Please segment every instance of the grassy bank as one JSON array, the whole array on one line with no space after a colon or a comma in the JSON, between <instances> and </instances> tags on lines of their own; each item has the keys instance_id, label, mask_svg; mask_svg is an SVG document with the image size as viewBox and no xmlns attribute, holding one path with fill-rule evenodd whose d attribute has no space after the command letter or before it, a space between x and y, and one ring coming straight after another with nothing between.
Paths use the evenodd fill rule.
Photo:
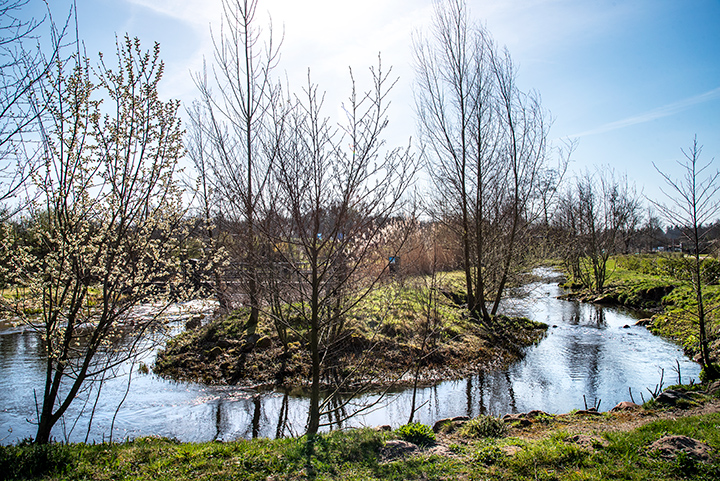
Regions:
<instances>
[{"instance_id":1,"label":"grassy bank","mask_svg":"<svg viewBox=\"0 0 720 481\"><path fill-rule=\"evenodd\" d=\"M608 270L612 274L602 295L598 295L582 289L575 289L569 297L591 302L623 306L645 311L650 319L647 326L653 333L674 340L683 346L686 353L691 356L697 356L699 349L697 322L694 313L697 305L690 281L685 279L681 269L677 268L679 256L648 255L617 256L609 260ZM720 359L720 287L716 270L715 261L705 274L707 284L703 291L707 315L707 331L710 342L711 360L716 364Z\"/></svg>"},{"instance_id":2,"label":"grassy bank","mask_svg":"<svg viewBox=\"0 0 720 481\"><path fill-rule=\"evenodd\" d=\"M655 402L633 411L596 414L580 412L557 416L537 413L524 423L513 421L505 423L496 418L482 417L467 422L449 423L435 435L429 427L417 426L401 427L394 431L363 429L333 432L319 436L314 457L307 459L304 438L242 441L226 443L180 443L169 439L143 438L126 443L87 445L83 444L38 446L28 445L0 447L0 479L93 480L195 480L201 479L284 480L316 479L321 480L398 480L403 479L444 480L467 479L526 480L687 479L703 480L720 478L720 401L716 395L696 394L685 409L658 409ZM650 448L654 442L672 435L687 436L710 446L710 459L701 460L683 451L665 455ZM404 445L392 440L405 438L416 442L420 447Z\"/></svg>"},{"instance_id":3,"label":"grassy bank","mask_svg":"<svg viewBox=\"0 0 720 481\"><path fill-rule=\"evenodd\" d=\"M420 380L425 383L455 378L486 369L499 368L518 358L523 348L540 340L548 326L528 319L497 317L492 326L484 326L468 316L460 273L442 274L438 286L430 290L428 279L421 278L389 281L360 301L345 317L342 333L325 354L327 367L322 379L328 384L353 372L351 383L401 384L410 382L416 363L420 363ZM307 326L299 325L285 326L287 335L283 342L274 323L266 317L262 318L255 336L248 336L244 329L248 313L242 310L214 319L199 328L188 330L170 341L158 355L153 371L169 377L212 384L305 386L310 380L310 359L307 347Z\"/></svg>"}]
</instances>

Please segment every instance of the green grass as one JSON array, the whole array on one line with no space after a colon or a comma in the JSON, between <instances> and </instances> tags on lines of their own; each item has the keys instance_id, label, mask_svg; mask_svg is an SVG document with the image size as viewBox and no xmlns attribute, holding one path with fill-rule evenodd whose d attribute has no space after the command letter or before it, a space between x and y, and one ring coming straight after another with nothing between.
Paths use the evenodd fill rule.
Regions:
<instances>
[{"instance_id":1,"label":"green grass","mask_svg":"<svg viewBox=\"0 0 720 481\"><path fill-rule=\"evenodd\" d=\"M597 480L615 479L634 480L701 480L720 479L720 459L706 464L682 455L674 459L663 459L648 451L648 446L665 435L685 435L709 444L715 451L720 450L720 413L668 420L659 420L627 432L609 431L600 436L605 440L590 447L582 447L572 442L569 433L561 429L550 431L539 439L503 438L457 438L450 446L456 457L431 455L426 450L416 456L401 458L391 462L383 462L380 453L383 442L398 435L365 429L332 432L318 436L314 455L310 460L306 455L304 438L243 441L224 443L179 443L169 439L143 438L121 444L53 444L45 447L25 444L0 448L0 479L92 480L262 480L273 479L362 480L399 480L403 479L444 480L462 479L495 480Z\"/></svg>"}]
</instances>

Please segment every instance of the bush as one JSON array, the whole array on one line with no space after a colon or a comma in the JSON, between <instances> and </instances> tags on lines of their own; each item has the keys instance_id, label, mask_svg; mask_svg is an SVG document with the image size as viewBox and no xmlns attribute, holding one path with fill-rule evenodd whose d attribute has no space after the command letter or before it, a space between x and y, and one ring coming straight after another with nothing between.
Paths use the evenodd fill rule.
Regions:
<instances>
[{"instance_id":1,"label":"bush","mask_svg":"<svg viewBox=\"0 0 720 481\"><path fill-rule=\"evenodd\" d=\"M465 423L460 429L460 435L471 438L500 437L504 436L507 430L505 423L501 420L492 416L480 416Z\"/></svg>"},{"instance_id":2,"label":"bush","mask_svg":"<svg viewBox=\"0 0 720 481\"><path fill-rule=\"evenodd\" d=\"M435 434L430 426L419 423L411 423L399 427L395 432L404 440L420 446L426 446L434 443L435 439Z\"/></svg>"},{"instance_id":3,"label":"bush","mask_svg":"<svg viewBox=\"0 0 720 481\"><path fill-rule=\"evenodd\" d=\"M15 446L0 446L0 479L24 479L40 477L51 474L62 473L71 461L70 451L66 445L54 443L42 445L32 444L28 439Z\"/></svg>"}]
</instances>

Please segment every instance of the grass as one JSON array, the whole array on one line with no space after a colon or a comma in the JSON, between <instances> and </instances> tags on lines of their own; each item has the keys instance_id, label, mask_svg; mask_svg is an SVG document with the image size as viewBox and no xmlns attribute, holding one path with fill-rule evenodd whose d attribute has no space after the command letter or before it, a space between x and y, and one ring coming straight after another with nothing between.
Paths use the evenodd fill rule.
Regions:
<instances>
[{"instance_id":1,"label":"grass","mask_svg":"<svg viewBox=\"0 0 720 481\"><path fill-rule=\"evenodd\" d=\"M119 444L53 444L45 447L26 444L0 447L0 479L86 480L197 480L201 479L284 480L394 480L407 479L440 480L464 479L493 480L595 480L615 479L636 480L699 480L720 479L720 458L706 464L683 454L671 459L663 459L648 450L649 445L666 435L685 435L709 444L716 452L720 449L720 413L657 420L630 431L609 431L594 435L597 441L588 446L576 444L562 421L551 422L543 436L535 438L519 437L524 432L513 430L510 437L463 437L457 431L448 445L454 456L432 455L428 448L416 455L383 462L381 448L386 440L396 438L399 433L381 432L369 428L335 432L319 435L313 458L306 457L304 438L240 441L225 443L179 443L170 439L142 438ZM573 429L583 426L591 430L597 421L593 419L586 425L573 424Z\"/></svg>"}]
</instances>

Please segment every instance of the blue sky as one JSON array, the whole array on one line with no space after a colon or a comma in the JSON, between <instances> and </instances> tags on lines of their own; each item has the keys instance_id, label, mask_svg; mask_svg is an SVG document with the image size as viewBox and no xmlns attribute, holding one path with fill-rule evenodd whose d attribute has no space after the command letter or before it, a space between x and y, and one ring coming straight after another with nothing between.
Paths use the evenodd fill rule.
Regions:
<instances>
[{"instance_id":1,"label":"blue sky","mask_svg":"<svg viewBox=\"0 0 720 481\"><path fill-rule=\"evenodd\" d=\"M522 88L538 90L555 120L550 136L556 143L562 138L578 138L572 169L577 171L604 163L629 176L649 197L657 197L662 180L651 164L676 173L675 162L697 134L705 161L715 157L720 165L720 0L468 0L472 18L486 25L499 45L507 45L519 69L518 81ZM377 59L378 51L400 79L393 93L388 143L400 146L415 135L412 89L413 78L411 40L413 33L428 27L432 14L432 0L367 0L360 2L333 0L260 0L260 24L264 26L271 15L276 36L285 35L279 72L299 89L310 67L313 79L328 92L327 104L331 115L348 91L348 66L360 77ZM219 28L220 0L77 0L80 33L90 54L113 51L115 34L137 36L148 46L159 40L167 70L162 92L188 104L197 96L190 73L201 69L203 57L212 58L210 27ZM52 0L57 17L69 1Z\"/></svg>"}]
</instances>

